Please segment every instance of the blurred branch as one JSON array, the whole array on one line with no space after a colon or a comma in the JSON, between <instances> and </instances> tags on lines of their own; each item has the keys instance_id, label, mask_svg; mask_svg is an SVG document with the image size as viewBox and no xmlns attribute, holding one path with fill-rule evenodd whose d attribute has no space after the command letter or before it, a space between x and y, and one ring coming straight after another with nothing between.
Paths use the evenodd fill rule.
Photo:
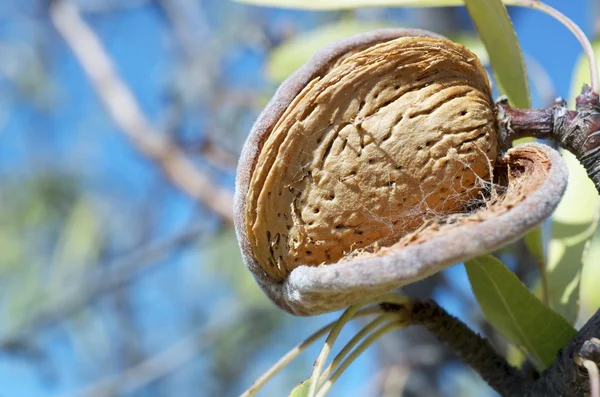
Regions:
<instances>
[{"instance_id":1,"label":"blurred branch","mask_svg":"<svg viewBox=\"0 0 600 397\"><path fill-rule=\"evenodd\" d=\"M183 151L163 134L155 129L140 108L132 92L118 75L109 56L95 33L82 17L76 5L63 0L58 0L51 3L50 10L51 21L71 49L87 75L107 111L113 120L131 141L136 148L159 166L167 177L174 185L194 199L203 203L227 222L232 224L232 195L230 191L214 185L208 176L200 172Z\"/></svg>"},{"instance_id":2,"label":"blurred branch","mask_svg":"<svg viewBox=\"0 0 600 397\"><path fill-rule=\"evenodd\" d=\"M157 4L163 9L175 32L187 57L191 59L198 58L202 58L204 45L200 45L211 39L212 33L202 6L201 2L184 0L158 0Z\"/></svg>"},{"instance_id":3,"label":"blurred branch","mask_svg":"<svg viewBox=\"0 0 600 397\"><path fill-rule=\"evenodd\" d=\"M233 34L233 40L244 46L255 46L263 41L256 39L257 33L251 28L251 24L235 23L235 15L230 15L234 22L231 26L243 26L244 28L221 29L218 33L213 31L202 2L186 0L157 0L156 5L161 8L172 29L181 57L180 74L177 85L179 94L184 98L185 106L193 112L198 107L214 116L202 127L207 144L221 149L221 154L226 154L229 158L226 162L236 164L239 150L237 139L232 140L232 133L224 134L223 131L239 131L240 121L244 119L247 112L252 114L259 113L264 105L262 99L255 91L232 86L223 74L223 68L220 60L225 59L229 44L228 36ZM206 152L204 158L214 166L220 167L225 156L213 157L211 152ZM210 57L205 56L210 53Z\"/></svg>"},{"instance_id":4,"label":"blurred branch","mask_svg":"<svg viewBox=\"0 0 600 397\"><path fill-rule=\"evenodd\" d=\"M241 309L229 308L222 311L215 321L204 326L199 330L181 339L170 347L135 366L129 368L118 374L93 383L67 396L69 397L103 397L130 393L175 371L183 365L197 357L201 350L213 344L218 337L226 330L236 325L245 323Z\"/></svg>"},{"instance_id":5,"label":"blurred branch","mask_svg":"<svg viewBox=\"0 0 600 397\"><path fill-rule=\"evenodd\" d=\"M106 13L130 9L144 5L146 3L150 2L150 0L88 0L84 1L77 1L82 10L86 13Z\"/></svg>"},{"instance_id":6,"label":"blurred branch","mask_svg":"<svg viewBox=\"0 0 600 397\"><path fill-rule=\"evenodd\" d=\"M209 140L204 140L197 149L200 154L210 162L211 165L217 168L222 171L229 171L234 170L237 164L237 159L228 151L215 144L215 143Z\"/></svg>"},{"instance_id":7,"label":"blurred branch","mask_svg":"<svg viewBox=\"0 0 600 397\"><path fill-rule=\"evenodd\" d=\"M40 329L54 325L62 321L83 309L100 297L127 284L164 259L177 248L196 239L203 229L196 227L171 238L151 244L132 253L114 263L104 266L86 274L81 280L75 280L69 284L72 288L66 288L59 294L52 294L60 297L56 300L50 300L44 303L41 309L34 314L24 325L15 330L12 334L0 339L0 349L14 351L20 347L25 347L29 345L28 340Z\"/></svg>"},{"instance_id":8,"label":"blurred branch","mask_svg":"<svg viewBox=\"0 0 600 397\"><path fill-rule=\"evenodd\" d=\"M177 133L183 122L183 105L180 100L176 98L172 98L167 109L164 122L160 123L163 125L162 130L166 132L186 153L198 153L210 166L214 167L220 171L230 173L234 171L237 165L238 156L223 148L211 138L218 135L218 131L209 131L207 139L203 139L199 142L186 142L185 140L177 139Z\"/></svg>"}]
</instances>

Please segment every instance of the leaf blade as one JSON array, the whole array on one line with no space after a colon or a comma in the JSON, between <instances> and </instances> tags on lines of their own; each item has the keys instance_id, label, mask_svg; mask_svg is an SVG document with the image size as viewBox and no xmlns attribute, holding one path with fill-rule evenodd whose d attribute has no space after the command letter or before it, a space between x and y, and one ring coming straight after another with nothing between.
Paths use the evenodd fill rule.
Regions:
<instances>
[{"instance_id":1,"label":"leaf blade","mask_svg":"<svg viewBox=\"0 0 600 397\"><path fill-rule=\"evenodd\" d=\"M549 245L547 272L549 281L550 307L560 313L572 323L576 320L579 307L579 285L581 281L581 271L586 249L597 228L598 222L597 216L600 199L593 184L582 167L572 154L563 151L563 157L569 170L569 182L566 192L553 215L551 227L552 235Z\"/></svg>"},{"instance_id":2,"label":"leaf blade","mask_svg":"<svg viewBox=\"0 0 600 397\"><path fill-rule=\"evenodd\" d=\"M265 6L287 8L303 9L319 11L332 10L352 9L364 7L432 7L455 6L460 6L464 5L464 0L233 0L237 2L260 6ZM504 0L504 4L515 4L516 0Z\"/></svg>"},{"instance_id":3,"label":"leaf blade","mask_svg":"<svg viewBox=\"0 0 600 397\"><path fill-rule=\"evenodd\" d=\"M311 383L309 378L299 384L290 392L289 397L307 397L309 394L310 387Z\"/></svg>"},{"instance_id":4,"label":"leaf blade","mask_svg":"<svg viewBox=\"0 0 600 397\"><path fill-rule=\"evenodd\" d=\"M562 317L539 301L519 279L501 262L490 255L486 255L465 262L465 266L474 293L487 320L510 341L526 351L540 369L548 367L554 360L557 352L566 345L576 333L575 329Z\"/></svg>"},{"instance_id":5,"label":"leaf blade","mask_svg":"<svg viewBox=\"0 0 600 397\"><path fill-rule=\"evenodd\" d=\"M526 234L523 239L528 250L535 260L539 273L543 304L549 305L550 300L549 291L549 286L547 272L547 257L544 242L544 235L541 224Z\"/></svg>"},{"instance_id":6,"label":"leaf blade","mask_svg":"<svg viewBox=\"0 0 600 397\"><path fill-rule=\"evenodd\" d=\"M583 264L592 259L585 258L587 247L597 228L600 199L594 185L588 177L586 172L577 159L568 151L561 151L569 172L569 183L562 199L552 217L552 237L549 244L548 265L548 274L550 289L550 304L552 308L560 313L570 321L575 323L579 310L579 306L581 277ZM573 71L569 104L573 104L583 85L590 82L589 67L587 57L582 53ZM593 49L597 59L600 54L600 40L592 42Z\"/></svg>"},{"instance_id":7,"label":"leaf blade","mask_svg":"<svg viewBox=\"0 0 600 397\"><path fill-rule=\"evenodd\" d=\"M498 83L508 97L513 106L523 108L531 108L528 82L523 55L511 21L503 1L499 0L465 0L465 4L490 57L490 62Z\"/></svg>"},{"instance_id":8,"label":"leaf blade","mask_svg":"<svg viewBox=\"0 0 600 397\"><path fill-rule=\"evenodd\" d=\"M325 25L306 33L301 34L281 44L275 48L270 53L267 64L267 73L272 81L279 83L284 80L296 70L302 66L312 55L325 46L333 42L355 34L389 26L382 23L367 23L354 20L343 20L338 22Z\"/></svg>"},{"instance_id":9,"label":"leaf blade","mask_svg":"<svg viewBox=\"0 0 600 397\"><path fill-rule=\"evenodd\" d=\"M350 9L362 7L382 7L405 6L433 7L440 6L456 6L464 4L462 0L327 0L323 1L311 0L234 0L237 2L255 5L266 6L290 8L317 10L329 10Z\"/></svg>"}]
</instances>

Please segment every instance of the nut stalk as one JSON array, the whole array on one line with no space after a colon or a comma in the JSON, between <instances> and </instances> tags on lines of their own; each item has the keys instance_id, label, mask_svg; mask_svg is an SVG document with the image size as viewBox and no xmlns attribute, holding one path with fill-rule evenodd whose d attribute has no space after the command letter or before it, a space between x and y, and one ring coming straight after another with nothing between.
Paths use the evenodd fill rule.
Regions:
<instances>
[{"instance_id":1,"label":"nut stalk","mask_svg":"<svg viewBox=\"0 0 600 397\"><path fill-rule=\"evenodd\" d=\"M592 90L589 86L585 85L581 93L576 99L576 110L567 110L565 100L558 99L552 108L532 109L519 109L511 107L505 97L496 102L497 108L498 132L501 145L506 150L515 139L526 137L554 140L563 148L572 152L584 167L600 194L600 102L599 95Z\"/></svg>"}]
</instances>

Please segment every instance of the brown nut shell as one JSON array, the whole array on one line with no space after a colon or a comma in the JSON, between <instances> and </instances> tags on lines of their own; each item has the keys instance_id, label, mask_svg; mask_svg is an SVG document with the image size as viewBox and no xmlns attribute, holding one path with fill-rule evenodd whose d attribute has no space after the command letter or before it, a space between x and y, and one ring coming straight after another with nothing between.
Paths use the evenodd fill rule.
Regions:
<instances>
[{"instance_id":1,"label":"brown nut shell","mask_svg":"<svg viewBox=\"0 0 600 397\"><path fill-rule=\"evenodd\" d=\"M476 58L468 50L426 31L388 29L351 37L324 50L284 82L255 125L244 148L238 170L235 200L235 226L245 262L269 297L292 314L309 315L340 309L425 277L449 265L500 246L515 239L549 215L563 191L567 174L557 153L536 144L513 150L493 170L497 147L494 116L487 76ZM500 185L486 190L487 201L474 209L464 205L491 186L492 173ZM520 211L542 189L539 211Z\"/></svg>"}]
</instances>

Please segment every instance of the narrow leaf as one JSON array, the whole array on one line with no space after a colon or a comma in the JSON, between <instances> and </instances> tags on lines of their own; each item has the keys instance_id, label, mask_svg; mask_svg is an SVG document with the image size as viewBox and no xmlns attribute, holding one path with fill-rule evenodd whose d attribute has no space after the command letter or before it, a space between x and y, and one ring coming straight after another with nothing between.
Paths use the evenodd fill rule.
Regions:
<instances>
[{"instance_id":1,"label":"narrow leaf","mask_svg":"<svg viewBox=\"0 0 600 397\"><path fill-rule=\"evenodd\" d=\"M256 282L250 272L243 271L239 271L242 261L235 233L232 229L224 229L223 231L210 237L206 243L200 251L201 259L204 265L197 268L196 277L195 282L199 283L198 288L209 288L214 287L215 282L219 280L233 290L231 292L237 294L239 299L243 299L244 303L248 306L257 307L268 307L272 304L259 288L256 288Z\"/></svg>"},{"instance_id":2,"label":"narrow leaf","mask_svg":"<svg viewBox=\"0 0 600 397\"><path fill-rule=\"evenodd\" d=\"M382 7L405 6L431 7L432 6L454 6L463 4L463 0L235 0L239 2L264 6L268 6L303 9L322 10L350 9L362 7Z\"/></svg>"},{"instance_id":3,"label":"narrow leaf","mask_svg":"<svg viewBox=\"0 0 600 397\"><path fill-rule=\"evenodd\" d=\"M352 35L380 28L387 26L380 23L366 23L353 20L344 20L339 22L330 24L324 26L304 34L301 34L275 48L270 54L268 62L268 75L275 82L280 83L297 69L303 65L313 54L323 47L333 42Z\"/></svg>"},{"instance_id":4,"label":"narrow leaf","mask_svg":"<svg viewBox=\"0 0 600 397\"><path fill-rule=\"evenodd\" d=\"M508 97L513 106L523 108L531 108L527 74L525 68L524 59L511 21L505 6L501 0L465 0L465 4L482 40L485 45L490 58L490 62L498 83L502 90Z\"/></svg>"},{"instance_id":5,"label":"narrow leaf","mask_svg":"<svg viewBox=\"0 0 600 397\"><path fill-rule=\"evenodd\" d=\"M552 218L552 236L549 246L549 257L547 270L549 283L550 301L550 307L560 313L572 323L576 320L578 312L579 288L583 258L587 244L592 237L597 227L597 216L600 200L593 184L583 168L572 154L568 152L563 152L563 157L569 169L569 183L565 194Z\"/></svg>"},{"instance_id":6,"label":"narrow leaf","mask_svg":"<svg viewBox=\"0 0 600 397\"><path fill-rule=\"evenodd\" d=\"M464 0L234 0L238 2L263 6L303 9L316 10L330 10L351 9L363 7L429 7L452 6L459 6L464 4ZM517 0L504 0L504 4L516 4Z\"/></svg>"},{"instance_id":7,"label":"narrow leaf","mask_svg":"<svg viewBox=\"0 0 600 397\"><path fill-rule=\"evenodd\" d=\"M305 380L299 384L293 389L289 395L289 397L306 397L309 395L310 383L311 385L310 380Z\"/></svg>"},{"instance_id":8,"label":"narrow leaf","mask_svg":"<svg viewBox=\"0 0 600 397\"><path fill-rule=\"evenodd\" d=\"M582 52L573 71L569 102L572 106L575 102L575 98L581 91L583 84L590 84L590 72L588 58ZM592 45L594 53L598 66L600 66L600 40L597 39L592 42Z\"/></svg>"},{"instance_id":9,"label":"narrow leaf","mask_svg":"<svg viewBox=\"0 0 600 397\"><path fill-rule=\"evenodd\" d=\"M268 77L276 83L280 83L301 66L316 52L325 46L333 42L355 34L390 26L380 23L367 23L354 20L342 20L342 21L326 25L306 33L300 34L274 48L270 53L267 64ZM484 65L489 64L489 58L483 44L476 34L449 35L450 40L462 44L474 52Z\"/></svg>"},{"instance_id":10,"label":"narrow leaf","mask_svg":"<svg viewBox=\"0 0 600 397\"><path fill-rule=\"evenodd\" d=\"M585 254L584 264L581 271L582 275L581 277L580 296L580 312L578 318L579 322L584 322L594 314L598 308L598 304L600 301L600 289L598 288L597 281L600 277L600 266L597 265L600 263L600 234L596 233L590 244L589 252Z\"/></svg>"},{"instance_id":11,"label":"narrow leaf","mask_svg":"<svg viewBox=\"0 0 600 397\"><path fill-rule=\"evenodd\" d=\"M488 66L490 62L488 53L483 43L478 35L476 34L461 32L463 33L457 34L450 34L446 36L450 40L462 44L475 54L484 66Z\"/></svg>"},{"instance_id":12,"label":"narrow leaf","mask_svg":"<svg viewBox=\"0 0 600 397\"><path fill-rule=\"evenodd\" d=\"M542 296L544 304L549 305L550 303L549 289L546 262L546 254L544 244L544 239L542 227L538 226L524 236L524 243L535 260L538 270L540 278L540 283L542 291Z\"/></svg>"},{"instance_id":13,"label":"narrow leaf","mask_svg":"<svg viewBox=\"0 0 600 397\"><path fill-rule=\"evenodd\" d=\"M501 262L489 254L466 262L465 265L473 291L486 318L503 336L526 352L540 369L545 369L553 362L559 349L567 345L576 332L574 328L561 316L546 306L530 292L528 288Z\"/></svg>"},{"instance_id":14,"label":"narrow leaf","mask_svg":"<svg viewBox=\"0 0 600 397\"><path fill-rule=\"evenodd\" d=\"M589 261L584 256L588 243L597 228L597 215L600 204L600 199L594 186L588 177L585 170L571 153L563 151L563 156L569 171L569 182L566 192L552 218L552 238L549 244L548 275L550 288L550 306L572 322L576 320L578 314L579 300L579 286L581 279L581 273L582 263ZM573 73L569 104L574 105L576 96L580 93L583 84L590 84L589 66L587 58L582 53ZM593 47L597 60L600 55L600 41L594 41Z\"/></svg>"}]
</instances>

